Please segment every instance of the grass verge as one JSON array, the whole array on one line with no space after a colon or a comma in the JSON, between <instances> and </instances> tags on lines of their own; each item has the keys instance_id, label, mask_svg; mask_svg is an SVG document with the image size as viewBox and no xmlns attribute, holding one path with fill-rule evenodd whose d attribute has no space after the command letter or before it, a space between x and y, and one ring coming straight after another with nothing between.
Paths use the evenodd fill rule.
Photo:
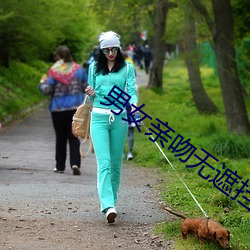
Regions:
<instances>
[{"instance_id":1,"label":"grass verge","mask_svg":"<svg viewBox=\"0 0 250 250\"><path fill-rule=\"evenodd\" d=\"M42 75L48 70L48 65L42 62L38 61L33 62L28 65L17 61L13 61L8 69L0 66L0 122L5 125L11 120L20 118L25 115L23 111L31 112L34 108L44 100L48 98L41 94L38 89L38 85Z\"/></svg>"},{"instance_id":2,"label":"grass verge","mask_svg":"<svg viewBox=\"0 0 250 250\"><path fill-rule=\"evenodd\" d=\"M133 163L138 166L157 167L161 172L165 182L157 187L161 192L162 199L166 204L190 217L201 217L202 213L181 182L178 175L183 179L203 208L210 217L218 221L230 230L232 250L245 250L250 249L249 235L250 231L250 215L246 208L236 201L240 201L249 208L249 202L243 199L241 194L234 200L229 197L235 197L235 190L240 188L241 181L246 181L250 176L250 165L249 152L250 138L246 137L228 134L224 113L221 93L218 80L210 68L201 68L202 77L205 88L211 98L221 111L216 115L203 115L198 113L193 101L192 95L190 91L186 69L181 60L169 61L164 70L164 89L162 93L144 88L139 89L140 101L145 104L143 111L152 117L152 121L147 118L144 122L147 128L152 128L151 122L157 125L156 118L164 122L168 122L168 126L176 132L168 133L172 138L164 137L162 150L173 164L176 172L172 169L153 142L149 140L149 136L145 135L146 131L142 126L142 133L136 132L135 137L134 159ZM4 121L9 115L19 117L21 111L39 103L46 98L38 90L38 85L41 75L48 71L48 65L41 62L33 62L32 67L18 62L13 62L8 70L0 67L0 122ZM155 231L167 238L175 239L175 248L179 250L190 249L220 249L213 243L207 243L201 247L199 241L193 237L184 242L179 236L181 220L176 220L163 223L156 226ZM197 148L195 154L202 159L206 156L205 150L214 156L217 160L210 157L207 161L214 169L207 167L199 174L202 165L194 166L199 160L193 155L187 160L187 154L180 156L169 147L178 134L182 136L184 141L190 139L190 143ZM220 171L222 175L228 169L232 177L236 172L240 179L238 185L234 184L230 196L223 194L210 180ZM250 102L249 97L246 101L246 105L250 110ZM209 174L210 178L205 179Z\"/></svg>"},{"instance_id":3,"label":"grass verge","mask_svg":"<svg viewBox=\"0 0 250 250\"><path fill-rule=\"evenodd\" d=\"M175 131L167 133L173 138L166 137L162 138L163 148L159 137L157 141L160 147L174 166L175 172L149 137L144 127L141 127L142 132L135 132L134 164L140 166L157 167L166 181L157 187L161 193L162 200L174 210L181 211L189 217L202 217L203 214L178 177L184 181L208 215L213 219L218 221L231 232L231 245L233 250L243 250L250 249L250 214L246 208L237 201L242 202L249 210L250 202L243 198L243 194L250 199L250 194L246 193L237 195L237 191L250 176L250 138L246 136L240 136L228 134L219 82L212 69L203 67L201 71L204 87L212 100L218 107L221 113L214 115L199 114L195 107L189 85L186 68L181 60L173 60L168 63L164 70L164 89L162 93L144 88L139 89L140 102L145 104L143 111L153 119L145 119L144 124L155 131L151 123L157 125L156 117L163 122L168 122L168 126ZM175 239L175 249L219 249L219 246L213 243L206 243L203 247L195 237L190 237L189 241L185 241L180 238L180 228L181 220L177 218L173 221L162 223L156 226L155 233L162 234L167 238ZM172 144L178 134L182 136L184 141L188 140L196 149L195 153L188 159L188 153L178 156L186 150L175 152ZM195 165L201 161L197 158L204 159L208 154L212 155L207 160L208 165L201 171L203 164ZM218 185L219 177L226 184L224 188ZM225 191L227 186L232 188L231 193ZM246 99L249 114L250 99ZM233 184L235 179L239 182ZM224 190L227 195L220 191Z\"/></svg>"}]
</instances>

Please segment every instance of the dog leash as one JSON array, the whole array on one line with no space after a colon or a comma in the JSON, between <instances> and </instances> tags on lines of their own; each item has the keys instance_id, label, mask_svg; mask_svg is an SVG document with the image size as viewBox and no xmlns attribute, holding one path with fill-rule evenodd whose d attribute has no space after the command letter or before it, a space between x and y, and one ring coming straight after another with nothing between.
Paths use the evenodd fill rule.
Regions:
<instances>
[{"instance_id":1,"label":"dog leash","mask_svg":"<svg viewBox=\"0 0 250 250\"><path fill-rule=\"evenodd\" d=\"M156 141L154 141L154 142L158 148L169 164L175 172L187 190L198 206L203 213L205 217L209 219L209 217L203 209L197 200L188 187L182 179L173 165L165 154ZM143 122L142 123L147 132L150 133L146 126L145 126ZM151 134L150 137L154 140L153 136Z\"/></svg>"}]
</instances>

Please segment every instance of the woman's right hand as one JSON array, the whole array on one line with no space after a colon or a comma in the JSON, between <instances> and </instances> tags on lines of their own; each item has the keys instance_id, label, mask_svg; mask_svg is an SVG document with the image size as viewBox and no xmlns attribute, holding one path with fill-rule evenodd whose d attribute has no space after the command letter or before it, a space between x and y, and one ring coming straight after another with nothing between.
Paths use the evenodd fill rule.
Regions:
<instances>
[{"instance_id":1,"label":"woman's right hand","mask_svg":"<svg viewBox=\"0 0 250 250\"><path fill-rule=\"evenodd\" d=\"M91 86L87 86L86 91L85 89L85 93L89 96L90 96L94 97L95 95L95 91Z\"/></svg>"},{"instance_id":2,"label":"woman's right hand","mask_svg":"<svg viewBox=\"0 0 250 250\"><path fill-rule=\"evenodd\" d=\"M138 113L138 111L133 113L134 110L136 110L137 104L138 103L133 103L132 102L133 106L131 106L131 114L132 112L134 116L136 113Z\"/></svg>"}]
</instances>

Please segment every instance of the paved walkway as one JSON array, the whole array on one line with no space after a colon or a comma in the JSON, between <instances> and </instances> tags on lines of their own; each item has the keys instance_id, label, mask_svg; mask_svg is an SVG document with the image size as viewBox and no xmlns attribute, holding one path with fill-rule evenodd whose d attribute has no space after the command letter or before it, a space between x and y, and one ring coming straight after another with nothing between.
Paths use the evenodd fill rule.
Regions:
<instances>
[{"instance_id":1,"label":"paved walkway","mask_svg":"<svg viewBox=\"0 0 250 250\"><path fill-rule=\"evenodd\" d=\"M7 199L5 206L9 206L19 200L22 202L27 198L28 200L31 193L36 196L36 199L53 199L55 191L63 197L70 194L74 195L78 201L79 196L88 196L89 202L83 204L79 201L77 202L83 209L88 209L93 210L95 214L99 209L99 202L96 189L96 162L94 154L82 160L82 176L72 176L71 170L68 165L65 174L61 175L53 173L52 170L55 166L54 155L55 142L51 119L47 106L19 123L9 128L0 129L0 175L1 197L6 191L7 197L11 194L16 199ZM129 168L125 166L124 170L125 174L124 186L121 192L127 191L123 195L129 197L134 192L133 188L128 185L132 181L138 182L137 177L129 176L130 171L126 175L126 170ZM143 86L147 80L147 76L142 72L138 72L138 85ZM155 221L153 214L147 219ZM128 220L133 220L133 216L129 216ZM125 202L135 202L129 199ZM73 214L73 217L77 217L77 214ZM85 219L91 219L87 215ZM148 220L142 217L143 221ZM59 213L56 214L60 217Z\"/></svg>"},{"instance_id":2,"label":"paved walkway","mask_svg":"<svg viewBox=\"0 0 250 250\"><path fill-rule=\"evenodd\" d=\"M146 75L144 71L139 69L140 68L136 68L137 77L136 78L136 82L139 88L140 87L144 87L148 85L148 81L149 77L150 76Z\"/></svg>"},{"instance_id":3,"label":"paved walkway","mask_svg":"<svg viewBox=\"0 0 250 250\"><path fill-rule=\"evenodd\" d=\"M103 220L103 216L99 212L99 201L96 188L96 164L95 155L93 154L82 160L82 176L73 176L68 162L65 174L57 174L52 171L55 165L54 156L54 133L49 113L46 107L40 110L32 116L11 128L6 129L0 133L0 200L5 202L0 206L3 208L15 207L16 204L21 203L26 204L33 196L39 207L45 208L49 202L52 204L55 196L62 200L67 199L73 199L76 207L79 207L79 213L69 214L74 219L84 218L87 220ZM125 211L127 206L133 207L135 204L135 200L130 198L135 196L143 191L147 192L136 198L138 209L147 210L145 206L143 209L143 204L147 206L144 201L147 200L147 193L149 188L144 189L146 184L152 184L151 181L144 178L140 178L140 171L146 171L146 169L135 169L131 172L132 167L125 166L123 173L124 177L121 190L122 200L125 200L119 206L122 211ZM128 220L140 220L141 222L158 221L162 215L153 214L149 216L138 217L139 214L145 214L141 212L129 215L121 215L121 218ZM31 211L26 209L24 205L22 213L30 217ZM61 213L59 209L54 215L60 219ZM93 211L87 213L86 210ZM93 218L89 215L92 213Z\"/></svg>"},{"instance_id":4,"label":"paved walkway","mask_svg":"<svg viewBox=\"0 0 250 250\"><path fill-rule=\"evenodd\" d=\"M96 228L91 230L104 230L103 226L106 222L104 216L100 212L99 201L96 186L96 162L94 154L82 160L82 176L73 176L69 163L64 174L57 174L52 171L55 165L54 156L55 139L49 112L47 107L41 109L31 116L8 128L0 129L0 223L2 218L8 219L19 218L45 221L44 220L86 222L96 223ZM117 223L121 223L125 228L130 226L134 223L145 226L145 222L152 230L153 224L166 220L166 213L159 208L159 202L157 193L151 187L158 182L156 170L134 167L124 164L123 171L123 176L119 201L117 205L118 213ZM20 242L9 242L0 237L0 249L7 249L8 243L17 247L12 249L27 249L26 247L18 248L18 244L28 239L20 237ZM138 74L138 85L142 86L148 76ZM125 249L136 249L138 246L136 242L131 242L131 246ZM143 249L154 249L150 246ZM60 249L72 249L70 248L57 248ZM7 233L8 237L10 237L10 232Z\"/></svg>"}]
</instances>

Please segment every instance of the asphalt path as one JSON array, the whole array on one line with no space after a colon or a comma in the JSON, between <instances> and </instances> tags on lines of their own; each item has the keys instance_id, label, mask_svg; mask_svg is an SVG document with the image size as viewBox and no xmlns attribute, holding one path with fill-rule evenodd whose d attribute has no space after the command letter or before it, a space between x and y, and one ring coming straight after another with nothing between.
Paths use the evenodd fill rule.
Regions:
<instances>
[{"instance_id":1,"label":"asphalt path","mask_svg":"<svg viewBox=\"0 0 250 250\"><path fill-rule=\"evenodd\" d=\"M26 216L40 216L35 211L48 209L47 205L56 203L60 205L56 212L51 216L61 217L70 216L71 219L79 219L84 217L85 220L104 220L103 216L99 211L99 200L97 195L96 180L96 173L97 169L95 155L91 154L86 158L82 160L81 168L82 176L73 176L68 161L65 174L57 174L52 171L55 166L54 154L55 140L50 115L46 107L12 127L6 129L0 133L0 185L1 209L8 212L10 208L14 208L19 204L19 212ZM147 179L145 175L149 174L145 168L140 169L124 164L123 171L123 180L120 192L121 201L117 207L122 211L126 211L127 207L134 207L136 203L138 212L128 216L121 214L121 219L144 222L159 221L163 218L161 214L151 213L154 208L154 204L150 201L146 202L148 195L151 190L152 181ZM72 210L77 207L78 213L63 213L65 206L72 202ZM29 204L33 201L28 210L25 204Z\"/></svg>"},{"instance_id":2,"label":"asphalt path","mask_svg":"<svg viewBox=\"0 0 250 250\"><path fill-rule=\"evenodd\" d=\"M57 221L64 220L73 222L81 221L95 223L99 225L106 222L104 216L100 211L100 207L96 184L96 176L97 168L95 155L91 154L86 158L82 160L81 169L82 174L79 176L73 176L69 164L69 157L67 157L67 166L64 174L59 174L52 172L55 165L54 155L55 153L55 138L50 115L47 106L40 109L28 117L9 126L0 130L0 218L20 217L24 219L39 220L46 218ZM122 180L117 207L118 211L117 223L138 223L144 225L148 223L153 225L159 222L165 221L167 217L166 213L160 209L160 202L158 192L154 187L160 182L161 176L156 172L158 170L129 166L125 160L123 166ZM144 86L147 80L147 76L140 72L137 76L137 82L139 86ZM0 250L1 248L1 239L0 237Z\"/></svg>"}]
</instances>

